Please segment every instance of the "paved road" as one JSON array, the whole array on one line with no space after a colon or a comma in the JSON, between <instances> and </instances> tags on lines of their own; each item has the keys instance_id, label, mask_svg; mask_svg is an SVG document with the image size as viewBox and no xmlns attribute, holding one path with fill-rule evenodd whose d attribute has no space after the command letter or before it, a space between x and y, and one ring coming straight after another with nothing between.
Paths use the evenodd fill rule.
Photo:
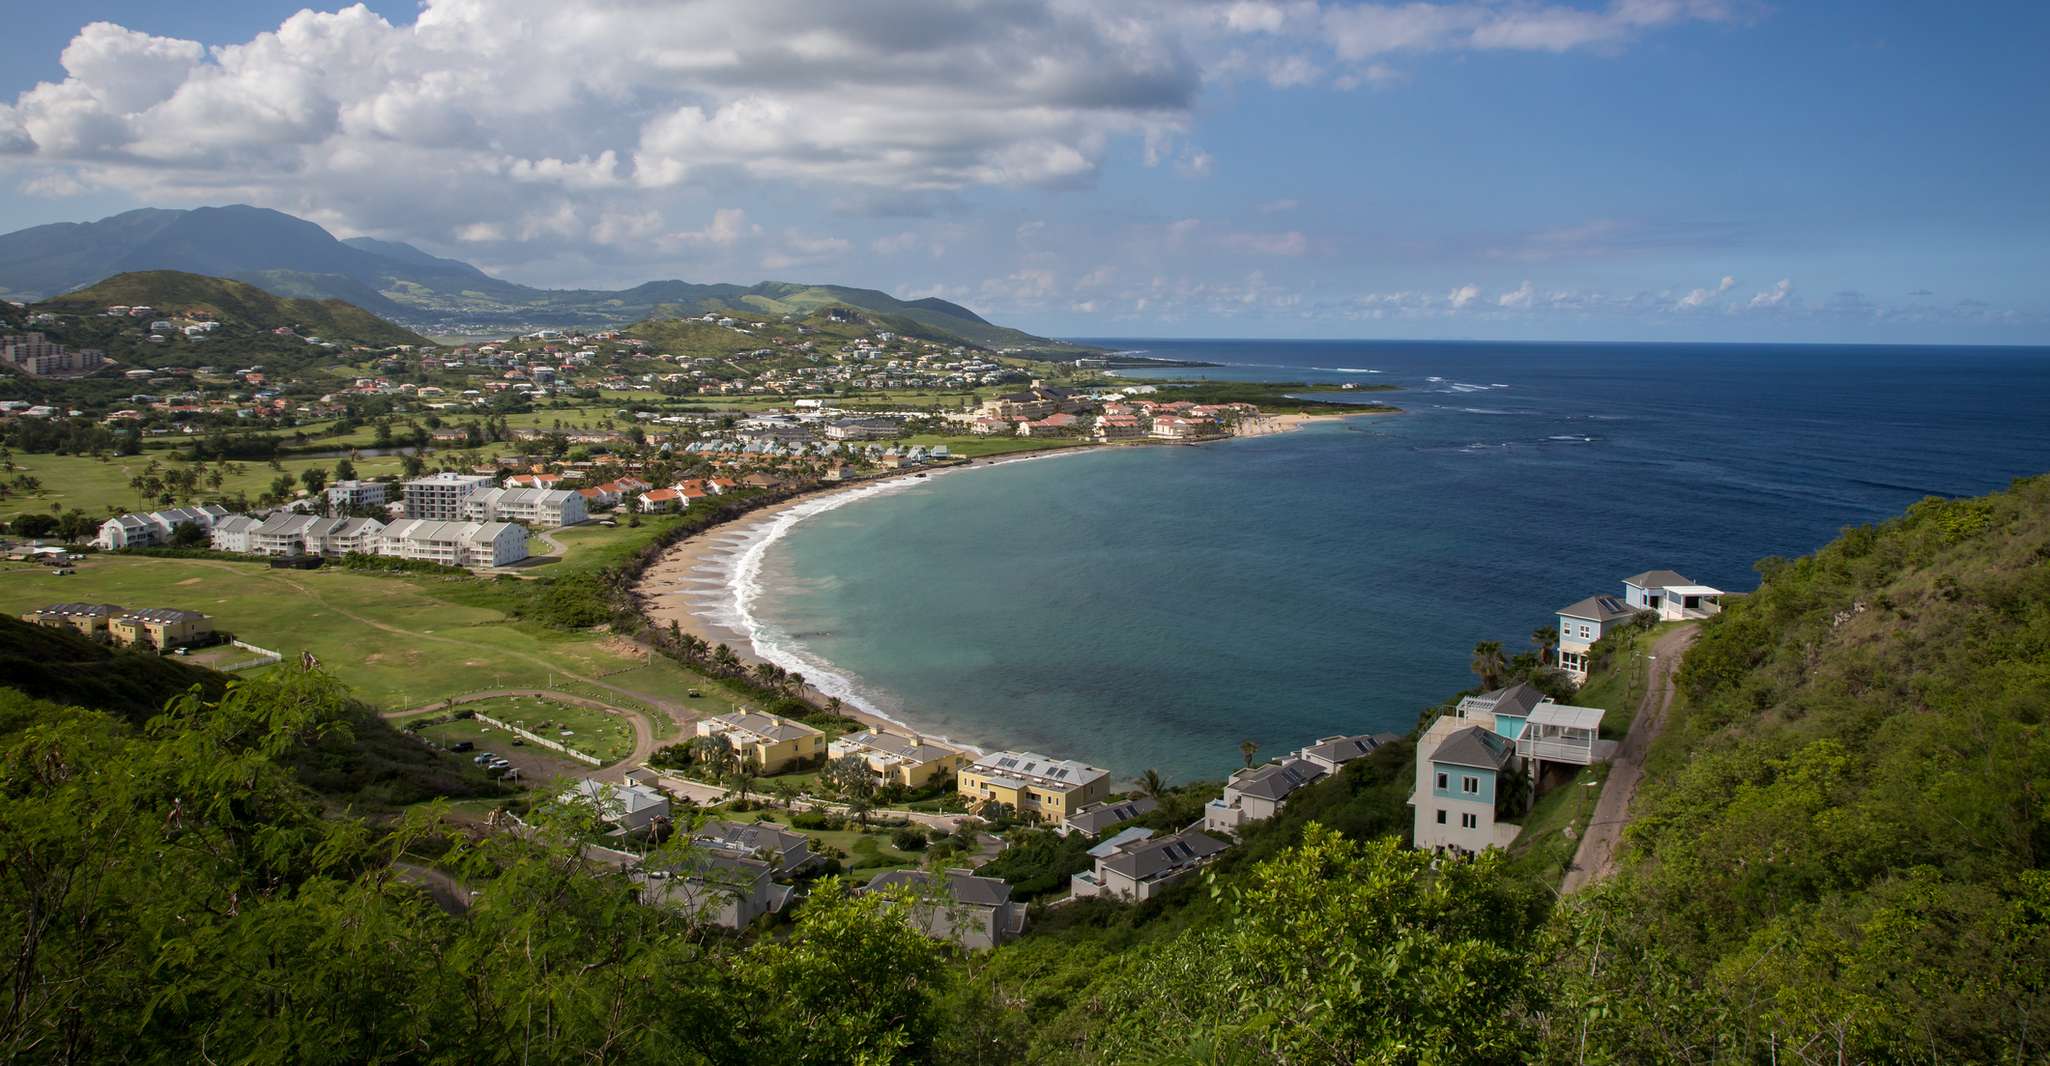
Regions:
<instances>
[{"instance_id":1,"label":"paved road","mask_svg":"<svg viewBox=\"0 0 2050 1066\"><path fill-rule=\"evenodd\" d=\"M1608 778L1561 888L1562 893L1570 893L1611 875L1615 870L1621 834L1629 819L1628 809L1642 777L1643 760L1662 729L1675 691L1674 673L1678 663L1699 632L1697 626L1689 625L1666 632L1655 641L1651 654L1655 657L1629 732L1613 758Z\"/></svg>"},{"instance_id":2,"label":"paved road","mask_svg":"<svg viewBox=\"0 0 2050 1066\"><path fill-rule=\"evenodd\" d=\"M623 716L629 723L634 736L634 746L631 752L620 759L599 768L592 774L594 778L613 781L623 780L627 772L644 764L656 749L658 742L647 719L639 712L564 692L542 689L497 689L471 693L405 710L384 712L382 716L389 719L398 719L441 710L453 706L505 697L530 697L545 698Z\"/></svg>"}]
</instances>

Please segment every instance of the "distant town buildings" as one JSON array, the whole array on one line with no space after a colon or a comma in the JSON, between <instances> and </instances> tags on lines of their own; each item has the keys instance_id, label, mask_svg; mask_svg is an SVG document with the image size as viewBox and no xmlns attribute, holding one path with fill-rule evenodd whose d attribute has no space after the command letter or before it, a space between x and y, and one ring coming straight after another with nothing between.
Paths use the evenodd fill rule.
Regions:
<instances>
[{"instance_id":1,"label":"distant town buildings","mask_svg":"<svg viewBox=\"0 0 2050 1066\"><path fill-rule=\"evenodd\" d=\"M22 334L0 336L0 362L32 376L72 376L90 373L107 364L104 353L94 349L71 349L50 340L39 331Z\"/></svg>"}]
</instances>

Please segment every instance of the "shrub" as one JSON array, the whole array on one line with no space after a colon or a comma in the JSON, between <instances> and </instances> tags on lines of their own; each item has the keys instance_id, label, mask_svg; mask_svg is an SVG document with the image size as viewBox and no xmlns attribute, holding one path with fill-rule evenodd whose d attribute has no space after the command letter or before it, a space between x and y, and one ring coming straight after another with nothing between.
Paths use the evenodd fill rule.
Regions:
<instances>
[{"instance_id":1,"label":"shrub","mask_svg":"<svg viewBox=\"0 0 2050 1066\"><path fill-rule=\"evenodd\" d=\"M908 826L896 831L892 837L892 843L901 851L920 851L926 849L928 842L928 835L924 829L914 826Z\"/></svg>"}]
</instances>

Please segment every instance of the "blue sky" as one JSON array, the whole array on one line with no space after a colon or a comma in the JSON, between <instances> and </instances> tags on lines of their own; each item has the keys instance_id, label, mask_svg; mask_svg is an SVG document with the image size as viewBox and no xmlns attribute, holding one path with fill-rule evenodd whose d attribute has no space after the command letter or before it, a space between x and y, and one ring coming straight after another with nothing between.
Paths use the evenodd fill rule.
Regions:
<instances>
[{"instance_id":1,"label":"blue sky","mask_svg":"<svg viewBox=\"0 0 2050 1066\"><path fill-rule=\"evenodd\" d=\"M533 285L622 286L653 278L832 281L956 299L994 318L1052 334L2050 343L2049 80L2036 53L2050 28L2050 4L1777 4L1729 0L1370 4L1248 0L1090 4L1069 0L878 0L874 3L545 4L538 0L445 0L344 9L255 2L179 5L89 2L13 12L0 55L0 228L98 217L134 206L253 202L312 218L338 232L405 240Z\"/></svg>"}]
</instances>

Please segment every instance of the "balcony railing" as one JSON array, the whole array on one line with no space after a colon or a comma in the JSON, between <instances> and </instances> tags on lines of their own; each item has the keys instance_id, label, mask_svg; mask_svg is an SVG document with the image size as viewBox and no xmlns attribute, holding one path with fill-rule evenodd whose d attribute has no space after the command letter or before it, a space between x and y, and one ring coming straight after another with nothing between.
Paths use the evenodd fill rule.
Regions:
<instances>
[{"instance_id":1,"label":"balcony railing","mask_svg":"<svg viewBox=\"0 0 2050 1066\"><path fill-rule=\"evenodd\" d=\"M1593 739L1539 738L1527 737L1517 742L1518 754L1524 757L1580 765L1589 765L1594 761L1593 750Z\"/></svg>"}]
</instances>

